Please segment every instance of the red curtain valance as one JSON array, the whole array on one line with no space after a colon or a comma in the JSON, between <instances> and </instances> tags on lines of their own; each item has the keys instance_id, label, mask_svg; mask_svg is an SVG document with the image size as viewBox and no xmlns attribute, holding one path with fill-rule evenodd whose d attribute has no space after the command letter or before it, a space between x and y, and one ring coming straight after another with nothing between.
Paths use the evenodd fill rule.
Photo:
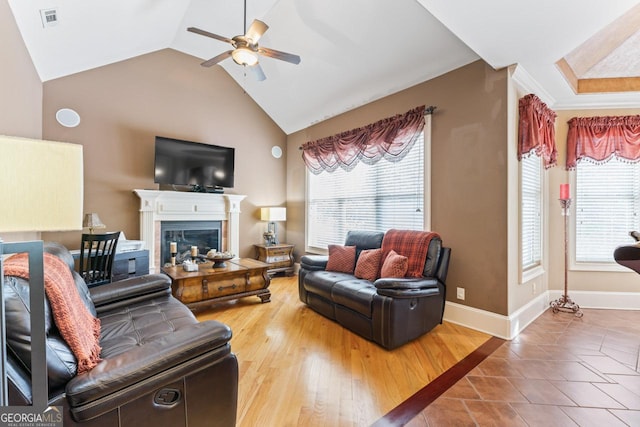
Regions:
<instances>
[{"instance_id":1,"label":"red curtain valance","mask_svg":"<svg viewBox=\"0 0 640 427\"><path fill-rule=\"evenodd\" d=\"M411 110L404 114L384 119L366 126L314 141L307 142L302 145L302 156L306 165L312 173L318 174L324 171L333 171L340 167L346 170L351 170L360 160L370 165L384 158L391 161L397 161L403 158L424 128L425 105Z\"/></svg>"},{"instance_id":2,"label":"red curtain valance","mask_svg":"<svg viewBox=\"0 0 640 427\"><path fill-rule=\"evenodd\" d=\"M640 160L640 115L633 116L575 117L568 121L569 127L567 138L567 161L566 166L567 170L574 169L580 160L586 159L596 162L605 162L614 156L621 159L635 162Z\"/></svg>"},{"instance_id":3,"label":"red curtain valance","mask_svg":"<svg viewBox=\"0 0 640 427\"><path fill-rule=\"evenodd\" d=\"M549 168L557 164L557 152L555 138L555 123L556 113L552 110L534 94L528 94L519 100L519 129L518 160L534 153L543 159L544 168Z\"/></svg>"}]
</instances>

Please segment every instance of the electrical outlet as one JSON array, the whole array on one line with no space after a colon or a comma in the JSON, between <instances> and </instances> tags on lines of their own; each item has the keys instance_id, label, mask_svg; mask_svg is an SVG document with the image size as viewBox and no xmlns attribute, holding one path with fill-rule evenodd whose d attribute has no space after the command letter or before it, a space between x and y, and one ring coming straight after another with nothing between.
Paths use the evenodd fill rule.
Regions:
<instances>
[{"instance_id":1,"label":"electrical outlet","mask_svg":"<svg viewBox=\"0 0 640 427\"><path fill-rule=\"evenodd\" d=\"M537 284L538 283L534 282L532 284L532 294L534 294L534 296L537 292Z\"/></svg>"},{"instance_id":2,"label":"electrical outlet","mask_svg":"<svg viewBox=\"0 0 640 427\"><path fill-rule=\"evenodd\" d=\"M459 287L457 287L457 299L461 300L465 300L465 288Z\"/></svg>"}]
</instances>

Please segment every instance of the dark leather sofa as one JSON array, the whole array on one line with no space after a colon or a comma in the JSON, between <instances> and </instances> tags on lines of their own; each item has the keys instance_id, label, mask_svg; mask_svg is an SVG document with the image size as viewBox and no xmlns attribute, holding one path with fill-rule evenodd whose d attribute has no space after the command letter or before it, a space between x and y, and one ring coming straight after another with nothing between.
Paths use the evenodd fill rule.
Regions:
<instances>
[{"instance_id":1,"label":"dark leather sofa","mask_svg":"<svg viewBox=\"0 0 640 427\"><path fill-rule=\"evenodd\" d=\"M301 257L299 276L299 298L312 309L363 337L391 350L423 335L442 322L446 293L446 279L450 256L450 248L443 247L442 240L438 237L430 241L421 278L379 278L373 282L357 278L351 274L325 270L328 260L327 256L306 255ZM356 246L356 259L363 250L380 248L384 237L384 233L353 230L348 232L344 246Z\"/></svg>"},{"instance_id":2,"label":"dark leather sofa","mask_svg":"<svg viewBox=\"0 0 640 427\"><path fill-rule=\"evenodd\" d=\"M81 277L73 272L74 281L84 303L101 322L100 344L102 361L90 371L77 375L77 360L55 326L48 302L45 307L46 353L49 405L62 407L64 426L118 426L153 427L168 426L234 426L236 421L238 382L238 362L230 347L231 329L216 320L198 322L189 309L171 295L170 280L164 275L148 275L124 280L88 289ZM32 405L31 378L31 331L29 309L29 281L20 278L6 276L4 286L7 332L7 369L9 406ZM65 261L72 271L74 262L70 253L61 245L45 243L45 252L53 253Z\"/></svg>"}]
</instances>

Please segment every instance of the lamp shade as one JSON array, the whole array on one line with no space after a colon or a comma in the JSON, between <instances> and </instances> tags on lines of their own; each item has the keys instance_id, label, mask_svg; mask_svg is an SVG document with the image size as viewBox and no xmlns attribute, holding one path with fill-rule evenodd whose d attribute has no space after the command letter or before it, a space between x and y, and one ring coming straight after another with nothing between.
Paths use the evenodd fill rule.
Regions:
<instances>
[{"instance_id":1,"label":"lamp shade","mask_svg":"<svg viewBox=\"0 0 640 427\"><path fill-rule=\"evenodd\" d=\"M268 221L272 222L277 221L286 221L286 208L282 207L262 207L261 210L261 221Z\"/></svg>"},{"instance_id":2,"label":"lamp shade","mask_svg":"<svg viewBox=\"0 0 640 427\"><path fill-rule=\"evenodd\" d=\"M84 215L83 223L83 227L92 229L99 228L106 228L106 226L100 219L97 213L88 213Z\"/></svg>"},{"instance_id":3,"label":"lamp shade","mask_svg":"<svg viewBox=\"0 0 640 427\"><path fill-rule=\"evenodd\" d=\"M3 207L0 211L0 232L63 231L82 229L83 191L83 153L81 145L66 143L5 136L0 136L0 181L2 185L0 192Z\"/></svg>"}]
</instances>

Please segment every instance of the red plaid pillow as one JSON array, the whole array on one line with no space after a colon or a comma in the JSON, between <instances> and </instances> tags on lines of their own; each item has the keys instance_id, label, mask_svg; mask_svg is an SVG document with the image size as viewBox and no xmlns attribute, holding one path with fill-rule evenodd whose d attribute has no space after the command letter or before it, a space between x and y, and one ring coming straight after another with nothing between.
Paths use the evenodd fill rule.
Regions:
<instances>
[{"instance_id":1,"label":"red plaid pillow","mask_svg":"<svg viewBox=\"0 0 640 427\"><path fill-rule=\"evenodd\" d=\"M354 246L328 245L329 256L326 268L327 271L332 271L352 274L354 270L356 254L356 247Z\"/></svg>"},{"instance_id":2,"label":"red plaid pillow","mask_svg":"<svg viewBox=\"0 0 640 427\"><path fill-rule=\"evenodd\" d=\"M408 266L408 258L404 256L400 255L393 250L391 250L384 261L382 267L380 277L384 278L387 277L395 278L404 277L407 272Z\"/></svg>"},{"instance_id":3,"label":"red plaid pillow","mask_svg":"<svg viewBox=\"0 0 640 427\"><path fill-rule=\"evenodd\" d=\"M382 251L381 249L371 249L367 250L363 250L358 258L354 274L358 278L372 281L376 280L380 266Z\"/></svg>"}]
</instances>

